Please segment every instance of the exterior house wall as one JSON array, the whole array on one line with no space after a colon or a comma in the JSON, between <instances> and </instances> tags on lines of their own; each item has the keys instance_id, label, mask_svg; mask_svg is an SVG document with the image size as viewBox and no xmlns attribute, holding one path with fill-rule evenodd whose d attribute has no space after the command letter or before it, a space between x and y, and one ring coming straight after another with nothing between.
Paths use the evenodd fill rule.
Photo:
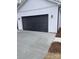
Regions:
<instances>
[{"instance_id":1,"label":"exterior house wall","mask_svg":"<svg viewBox=\"0 0 79 59\"><path fill-rule=\"evenodd\" d=\"M20 17L24 16L28 16L39 15L48 14L48 32L57 32L57 24L58 10L58 6L55 4L49 2L45 0L28 0L18 11L18 16L17 14L18 19L17 17L18 21L18 24L19 30L23 30L22 23L22 18ZM53 17L50 16L54 15L53 16Z\"/></svg>"}]
</instances>

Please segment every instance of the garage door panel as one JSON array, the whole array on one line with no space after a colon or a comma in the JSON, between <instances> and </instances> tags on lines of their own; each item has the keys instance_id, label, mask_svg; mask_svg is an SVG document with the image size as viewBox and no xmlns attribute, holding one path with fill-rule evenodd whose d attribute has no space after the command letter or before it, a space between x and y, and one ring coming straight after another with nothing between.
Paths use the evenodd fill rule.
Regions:
<instances>
[{"instance_id":1,"label":"garage door panel","mask_svg":"<svg viewBox=\"0 0 79 59\"><path fill-rule=\"evenodd\" d=\"M48 15L47 14L45 15L40 15L34 16L22 17L23 29L24 30L39 31L44 32L48 32Z\"/></svg>"}]
</instances>

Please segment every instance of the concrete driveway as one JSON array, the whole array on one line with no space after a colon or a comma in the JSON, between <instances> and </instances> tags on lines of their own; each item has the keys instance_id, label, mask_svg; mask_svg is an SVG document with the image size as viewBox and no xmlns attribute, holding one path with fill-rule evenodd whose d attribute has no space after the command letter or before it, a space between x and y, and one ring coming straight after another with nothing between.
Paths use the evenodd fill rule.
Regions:
<instances>
[{"instance_id":1,"label":"concrete driveway","mask_svg":"<svg viewBox=\"0 0 79 59\"><path fill-rule=\"evenodd\" d=\"M43 59L46 54L47 54L48 50L49 47L54 38L55 34L51 33L40 32L28 31L20 31L22 32L17 32L17 59Z\"/></svg>"}]
</instances>

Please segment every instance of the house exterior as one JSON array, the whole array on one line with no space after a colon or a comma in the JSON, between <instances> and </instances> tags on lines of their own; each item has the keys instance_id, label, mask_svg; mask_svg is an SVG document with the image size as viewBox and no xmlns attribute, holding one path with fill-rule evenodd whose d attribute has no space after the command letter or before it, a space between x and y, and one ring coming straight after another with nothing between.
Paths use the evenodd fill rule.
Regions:
<instances>
[{"instance_id":1,"label":"house exterior","mask_svg":"<svg viewBox=\"0 0 79 59\"><path fill-rule=\"evenodd\" d=\"M25 1L18 6L17 14L18 30L23 30L21 31L26 30L40 31L45 32L52 32L56 33L58 28L61 27L61 8L60 10L61 6L59 5L61 5L59 1L51 0L23 0Z\"/></svg>"}]
</instances>

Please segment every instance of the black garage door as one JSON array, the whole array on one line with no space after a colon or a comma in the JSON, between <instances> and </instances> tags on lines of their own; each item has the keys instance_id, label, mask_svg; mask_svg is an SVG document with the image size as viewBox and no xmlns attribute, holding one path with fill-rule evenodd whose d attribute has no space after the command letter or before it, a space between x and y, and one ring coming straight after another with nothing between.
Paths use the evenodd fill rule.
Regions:
<instances>
[{"instance_id":1,"label":"black garage door","mask_svg":"<svg viewBox=\"0 0 79 59\"><path fill-rule=\"evenodd\" d=\"M48 32L48 15L47 14L45 15L40 15L32 16L24 17L26 16L22 17L23 30L28 30L35 31Z\"/></svg>"}]
</instances>

